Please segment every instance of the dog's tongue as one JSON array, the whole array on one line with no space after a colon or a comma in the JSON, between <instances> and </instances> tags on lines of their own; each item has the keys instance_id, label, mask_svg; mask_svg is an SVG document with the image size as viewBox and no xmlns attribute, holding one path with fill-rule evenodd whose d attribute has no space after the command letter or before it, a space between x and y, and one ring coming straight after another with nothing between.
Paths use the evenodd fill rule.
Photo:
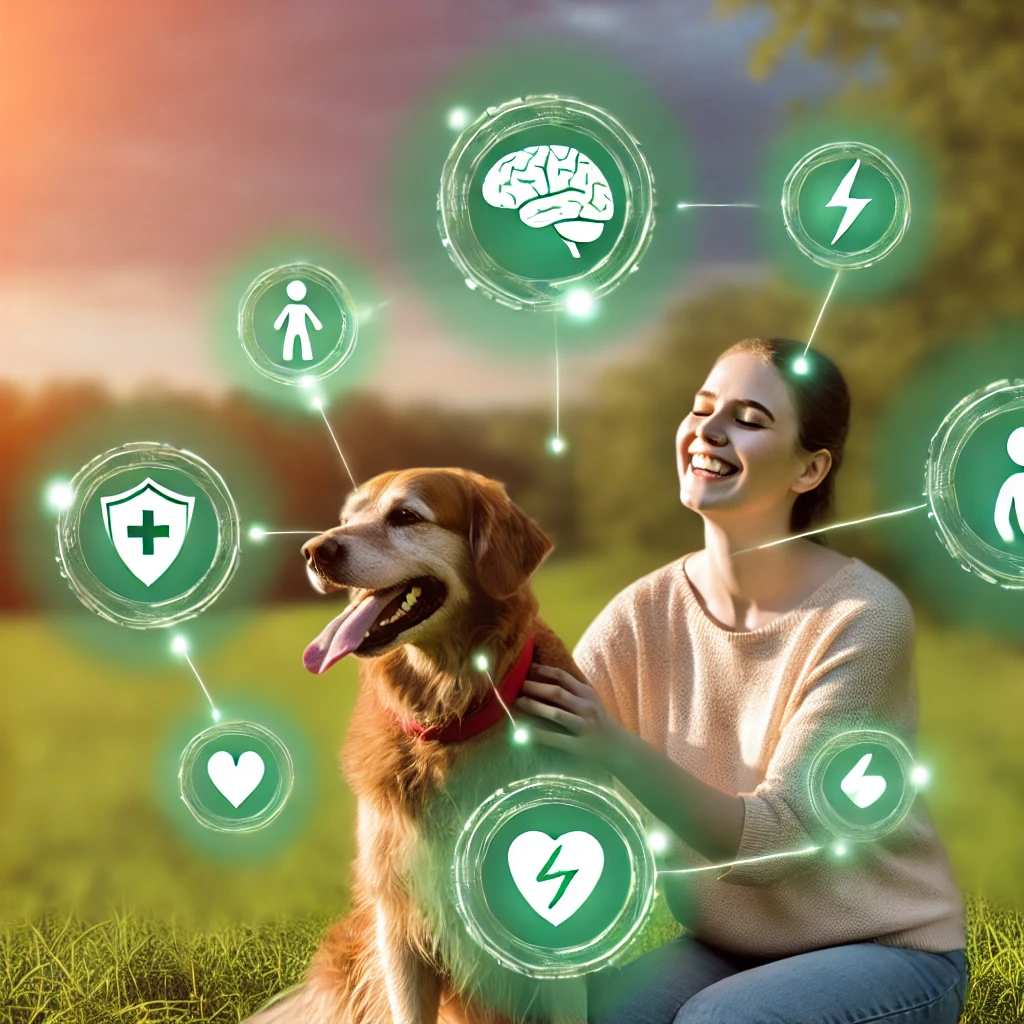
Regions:
<instances>
[{"instance_id":1,"label":"dog's tongue","mask_svg":"<svg viewBox=\"0 0 1024 1024\"><path fill-rule=\"evenodd\" d=\"M354 605L350 604L340 615L330 622L317 638L308 645L303 654L303 663L306 669L315 674L322 674L342 658L356 649L382 609L403 590L401 585L363 599Z\"/></svg>"}]
</instances>

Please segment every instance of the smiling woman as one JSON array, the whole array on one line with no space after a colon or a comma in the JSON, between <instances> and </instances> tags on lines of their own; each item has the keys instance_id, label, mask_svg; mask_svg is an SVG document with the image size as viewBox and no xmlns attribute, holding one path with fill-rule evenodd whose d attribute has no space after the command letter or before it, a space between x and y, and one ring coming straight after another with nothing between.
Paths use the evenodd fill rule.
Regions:
<instances>
[{"instance_id":1,"label":"smiling woman","mask_svg":"<svg viewBox=\"0 0 1024 1024\"><path fill-rule=\"evenodd\" d=\"M773 539L808 529L825 517L832 507L835 478L842 461L850 414L850 398L844 379L835 364L821 354L804 355L804 344L784 339L752 339L734 345L719 357L705 386L697 393L691 414L683 420L676 438L682 503L698 512L709 500L724 508L731 503L724 492L694 487L699 479L719 480L742 472L743 457L758 461L757 484L767 488L785 484L795 461L806 463L803 473L789 483L794 495L786 527L780 529ZM719 427L721 415L738 429L725 433ZM750 497L749 479L742 489L744 500ZM729 494L741 494L739 481ZM780 457L769 467L766 462L773 456ZM800 359L807 372L797 372Z\"/></svg>"},{"instance_id":2,"label":"smiling woman","mask_svg":"<svg viewBox=\"0 0 1024 1024\"><path fill-rule=\"evenodd\" d=\"M670 1024L715 1020L754 1024L768 1020L889 1020L912 1013L921 1024L954 1024L962 1010L967 982L963 901L925 807L894 775L891 798L913 805L897 830L856 842L818 811L809 786L818 754L834 743L855 756L854 785L835 797L851 820L868 805L854 801L869 770L877 790L884 758L863 760L848 737L870 729L912 746L917 715L913 669L914 623L909 603L894 585L866 565L799 536L827 514L846 436L850 402L843 376L829 360L794 341L753 339L727 349L714 364L674 438L681 504L703 517L705 546L643 577L615 596L585 632L573 653L583 679L553 668L534 668L516 708L557 722L566 731L537 733L537 740L597 760L677 837L658 867L667 900L688 934L629 964L590 977L591 1024L631 1021Z\"/></svg>"}]
</instances>

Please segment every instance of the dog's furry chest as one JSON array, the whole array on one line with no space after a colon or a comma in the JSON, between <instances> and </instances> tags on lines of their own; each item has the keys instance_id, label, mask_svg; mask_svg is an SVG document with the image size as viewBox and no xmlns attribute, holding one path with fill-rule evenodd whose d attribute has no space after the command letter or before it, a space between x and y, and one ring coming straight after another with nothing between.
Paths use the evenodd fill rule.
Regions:
<instances>
[{"instance_id":1,"label":"dog's furry chest","mask_svg":"<svg viewBox=\"0 0 1024 1024\"><path fill-rule=\"evenodd\" d=\"M509 1016L525 1017L543 1007L548 1021L577 1021L585 1017L585 982L583 978L534 979L505 968L470 937L457 909L454 872L455 848L464 826L477 808L500 788L543 773L581 775L599 781L594 772L573 756L539 743L521 745L512 741L511 730L504 722L463 743L445 744L413 739L400 732L382 733L383 718L369 715L353 720L345 757L346 776L359 799L360 837L357 867L362 896L370 901L404 905L418 946L427 951L457 993Z\"/></svg>"},{"instance_id":2,"label":"dog's furry chest","mask_svg":"<svg viewBox=\"0 0 1024 1024\"><path fill-rule=\"evenodd\" d=\"M545 772L572 772L579 762L565 753L541 746L525 747L512 742L505 727L499 726L467 742L456 744L429 743L402 736L398 743L364 745L346 759L346 775L360 801L361 832L360 843L362 866L379 875L381 886L420 870L417 865L427 850L435 852L448 866L453 863L454 847L463 826L478 806L500 787Z\"/></svg>"},{"instance_id":3,"label":"dog's furry chest","mask_svg":"<svg viewBox=\"0 0 1024 1024\"><path fill-rule=\"evenodd\" d=\"M486 740L460 751L453 761L450 781L429 800L418 823L417 838L409 850L409 893L432 938L456 990L490 1006L524 1013L528 1007L547 1006L546 1020L577 1020L585 982L580 978L538 980L512 971L501 965L471 938L457 910L454 867L456 847L465 825L481 804L500 789L542 773L594 776L573 757L547 747L518 745L511 741L509 730L498 726Z\"/></svg>"},{"instance_id":4,"label":"dog's furry chest","mask_svg":"<svg viewBox=\"0 0 1024 1024\"><path fill-rule=\"evenodd\" d=\"M503 723L462 744L427 746L402 735L395 743L364 743L346 759L347 776L360 786L358 879L365 898L393 904L397 898L411 910L418 944L430 950L453 988L463 996L507 1013L547 1006L546 1020L576 1021L585 1003L583 978L537 980L504 968L470 937L456 907L454 870L455 848L465 823L486 799L511 783L543 773L579 774L584 765L570 755L539 744L515 744Z\"/></svg>"}]
</instances>

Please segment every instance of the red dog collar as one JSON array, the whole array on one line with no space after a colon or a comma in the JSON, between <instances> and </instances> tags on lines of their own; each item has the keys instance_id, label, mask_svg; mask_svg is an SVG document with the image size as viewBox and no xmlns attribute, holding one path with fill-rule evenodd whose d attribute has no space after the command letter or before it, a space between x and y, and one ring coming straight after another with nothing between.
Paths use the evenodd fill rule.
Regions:
<instances>
[{"instance_id":1,"label":"red dog collar","mask_svg":"<svg viewBox=\"0 0 1024 1024\"><path fill-rule=\"evenodd\" d=\"M488 699L481 707L464 718L458 719L444 727L424 727L412 719L404 719L401 724L406 734L429 740L437 740L444 743L460 742L483 732L497 723L505 714L505 707L510 707L520 694L534 653L534 636L530 636L515 663L498 688L500 702L493 688Z\"/></svg>"}]
</instances>

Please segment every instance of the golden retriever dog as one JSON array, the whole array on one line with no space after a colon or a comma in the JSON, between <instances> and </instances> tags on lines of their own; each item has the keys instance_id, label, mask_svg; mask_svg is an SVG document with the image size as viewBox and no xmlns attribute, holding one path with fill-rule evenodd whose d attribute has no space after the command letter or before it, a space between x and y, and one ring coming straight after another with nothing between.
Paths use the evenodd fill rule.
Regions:
<instances>
[{"instance_id":1,"label":"golden retriever dog","mask_svg":"<svg viewBox=\"0 0 1024 1024\"><path fill-rule=\"evenodd\" d=\"M467 470L445 468L392 471L371 479L347 496L338 525L303 546L310 580L324 595L348 588L349 604L305 650L304 665L318 675L351 653L360 659L360 690L342 754L342 772L357 798L357 855L353 867L351 914L328 931L303 984L250 1018L249 1024L492 1024L527 1019L585 1020L585 995L579 1013L565 1010L566 981L534 980L502 967L469 938L444 879L451 874L453 843L476 805L504 784L545 771L571 768L570 756L540 744L513 744L510 708L531 660L582 676L564 645L540 619L529 579L554 546L550 536L509 499L502 484ZM483 650L489 656L490 674L475 666L473 656ZM451 795L454 781L461 781L461 806ZM437 885L424 880L434 864ZM525 1017L520 1008L525 994L531 1006ZM582 979L570 979L578 994Z\"/></svg>"}]
</instances>

